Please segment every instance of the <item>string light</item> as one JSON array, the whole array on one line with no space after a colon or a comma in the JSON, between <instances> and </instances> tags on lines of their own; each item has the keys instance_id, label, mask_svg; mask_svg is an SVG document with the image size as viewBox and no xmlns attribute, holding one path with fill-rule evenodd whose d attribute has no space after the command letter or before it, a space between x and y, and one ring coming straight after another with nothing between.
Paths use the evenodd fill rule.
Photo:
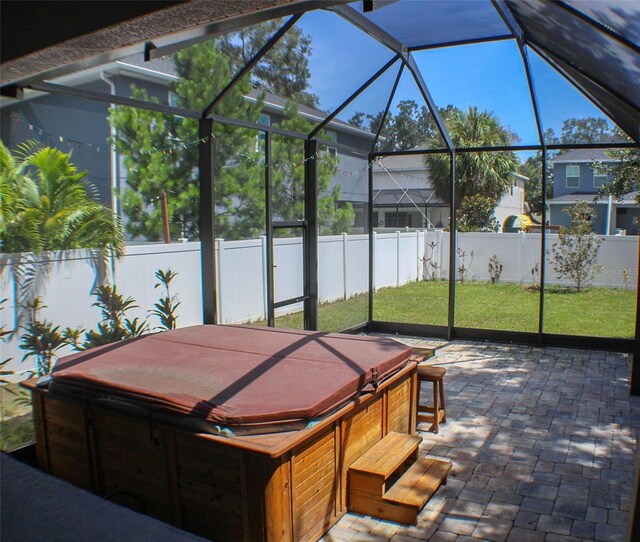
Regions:
<instances>
[{"instance_id":1,"label":"string light","mask_svg":"<svg viewBox=\"0 0 640 542\"><path fill-rule=\"evenodd\" d=\"M62 143L66 143L69 148L76 147L80 149L85 148L90 148L97 152L110 152L111 148L108 144L104 145L97 145L92 143L88 143L56 134L32 124L17 116L4 111L0 111L3 114L7 116L16 123L26 125L29 131L35 132L41 138L46 138L52 141ZM209 136L192 141L184 142L177 139L174 140L175 144L170 146L162 147L152 147L149 149L138 151L138 154L152 154L158 152L165 154L171 154L179 148L186 148L194 146L207 141Z\"/></svg>"}]
</instances>

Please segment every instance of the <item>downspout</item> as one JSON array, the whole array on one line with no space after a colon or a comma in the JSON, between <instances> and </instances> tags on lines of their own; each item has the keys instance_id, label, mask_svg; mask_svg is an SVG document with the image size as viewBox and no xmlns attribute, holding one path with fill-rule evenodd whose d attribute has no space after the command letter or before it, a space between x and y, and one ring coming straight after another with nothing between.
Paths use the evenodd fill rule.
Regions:
<instances>
[{"instance_id":1,"label":"downspout","mask_svg":"<svg viewBox=\"0 0 640 542\"><path fill-rule=\"evenodd\" d=\"M119 200L120 192L118 169L118 157L115 145L117 130L113 125L110 125L110 138L111 140L109 145L110 151L110 162L111 198L111 205L114 213L118 216L120 216ZM104 70L100 72L100 79L108 85L110 89L110 94L114 96L116 95L116 86L112 79L108 78ZM115 105L111 104L110 109L115 108Z\"/></svg>"},{"instance_id":2,"label":"downspout","mask_svg":"<svg viewBox=\"0 0 640 542\"><path fill-rule=\"evenodd\" d=\"M606 230L605 235L609 236L610 234L610 229L612 217L611 215L612 213L612 195L608 195L607 211L607 215Z\"/></svg>"}]
</instances>

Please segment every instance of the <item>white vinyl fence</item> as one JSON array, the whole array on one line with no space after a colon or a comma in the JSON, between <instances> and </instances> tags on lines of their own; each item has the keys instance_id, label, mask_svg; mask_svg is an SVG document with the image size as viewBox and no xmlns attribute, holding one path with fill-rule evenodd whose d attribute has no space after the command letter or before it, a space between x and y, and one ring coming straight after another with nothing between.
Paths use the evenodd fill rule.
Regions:
<instances>
[{"instance_id":1,"label":"white vinyl fence","mask_svg":"<svg viewBox=\"0 0 640 542\"><path fill-rule=\"evenodd\" d=\"M202 311L199 243L182 244L129 246L124 257L116 264L108 280L117 285L118 293L136 300L138 308L131 311L131 317L148 317L148 311L164 292L155 288L155 270L169 268L178 273L172 284L172 293L177 295L181 304L178 310L180 327L202 323ZM266 312L266 239L262 238L240 241L216 240L219 315L221 323L240 323L264 319ZM89 251L73 251L52 260L47 267L37 266L39 293L45 306L39 316L61 326L93 328L101 317L91 294L97 283L96 267ZM374 234L374 288L395 287L427 277L447 279L448 275L449 233L438 230ZM503 266L500 281L522 283L533 282L532 270L540 261L540 234L464 233L458 235L459 251L465 251L468 270L465 280L489 280L488 261L494 254ZM330 302L366 292L368 288L368 235L321 236L318 248L319 302ZM603 237L594 285L634 288L637 283L638 237ZM303 295L303 249L300 237L275 240L274 253L275 300L279 301ZM0 323L10 330L15 328L15 255L0 255L0 299L7 299L0 313ZM12 358L9 369L18 370L30 369L32 361L20 362L24 352L18 348L19 339L16 334L2 345L0 360ZM546 268L547 283L559 283L550 264ZM299 304L279 309L277 315L302 309ZM547 249L558 239L556 235L548 235ZM150 316L149 321L152 328L158 323Z\"/></svg>"}]
</instances>

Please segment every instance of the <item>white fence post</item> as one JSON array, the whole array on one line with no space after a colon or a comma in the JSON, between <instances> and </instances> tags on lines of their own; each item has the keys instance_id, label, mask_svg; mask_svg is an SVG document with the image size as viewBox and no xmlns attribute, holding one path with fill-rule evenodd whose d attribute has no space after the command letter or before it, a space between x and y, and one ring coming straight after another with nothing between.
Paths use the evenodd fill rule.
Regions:
<instances>
[{"instance_id":1,"label":"white fence post","mask_svg":"<svg viewBox=\"0 0 640 542\"><path fill-rule=\"evenodd\" d=\"M222 284L222 276L223 278L222 270L224 243L224 239L218 237L215 242L216 246L217 254L216 262L217 262L215 271L216 275L217 293L217 300L218 324L224 323L222 316L222 296L221 294L223 289Z\"/></svg>"},{"instance_id":2,"label":"white fence post","mask_svg":"<svg viewBox=\"0 0 640 542\"><path fill-rule=\"evenodd\" d=\"M182 302L179 325L193 325L202 321L202 295L199 278L200 262L200 247L198 243L165 245L133 245L127 247L125 256L117 265L117 282L120 289L135 298L141 307L134 315L145 317L145 310L156 301L158 293L153 287L153 272L159 268L170 267L177 272L176 291ZM238 323L258 320L266 315L266 257L267 239L263 237L248 240L234 241L215 239L218 322L223 323ZM93 327L98 321L98 311L91 307L91 291L96 278L91 256L88 251L77 251L70 257L59 259L51 268L42 292L43 302L48 306L47 317L65 326ZM369 285L368 235L329 236L323 255L325 282L331 286L320 302L331 302L360 293L366 293ZM463 247L473 243L477 262L485 262L495 251L505 266L504 282L531 283L531 266L546 264L539 253L539 234L464 234L460 236ZM399 231L395 235L372 232L372 286L375 291L383 287L393 287L411 280L413 276L410 259L413 255L411 236ZM629 287L627 276L637 269L638 238L631 236L609 236L601 246L599 260L600 269L592 282L593 286ZM443 242L451 237L448 231L436 230L416 234L417 256L427 255L437 267L435 277L446 277L444 265L448 265L448 251ZM293 239L278 240L278 248L283 250L279 272L280 284L288 286L300 280L299 247ZM0 256L0 298L13 298L13 281L6 255ZM15 368L24 369L27 365L20 365L21 353L17 338L2 344L4 357L12 357ZM490 280L486 265L477 266L478 280ZM570 284L567 280L559 281L549 269L548 284ZM404 237L407 241L407 251L400 250ZM340 264L343 268L343 281L339 280ZM428 249L431 241L435 243L433 253ZM11 318L8 310L1 317ZM551 235L550 244L558 235Z\"/></svg>"},{"instance_id":3,"label":"white fence post","mask_svg":"<svg viewBox=\"0 0 640 542\"><path fill-rule=\"evenodd\" d=\"M439 255L438 265L438 269L439 279L443 279L443 267L444 257L443 253L444 249L443 245L444 237L444 230L438 230L438 235L437 239Z\"/></svg>"},{"instance_id":4,"label":"white fence post","mask_svg":"<svg viewBox=\"0 0 640 542\"><path fill-rule=\"evenodd\" d=\"M420 265L421 261L420 252L420 231L416 229L416 281L420 281Z\"/></svg>"},{"instance_id":5,"label":"white fence post","mask_svg":"<svg viewBox=\"0 0 640 542\"><path fill-rule=\"evenodd\" d=\"M517 276L519 276L521 281L524 280L524 273L525 267L524 263L525 259L525 251L526 233L522 230L518 233L520 233L520 258L518 259L519 267L519 272Z\"/></svg>"},{"instance_id":6,"label":"white fence post","mask_svg":"<svg viewBox=\"0 0 640 542\"><path fill-rule=\"evenodd\" d=\"M376 279L376 256L377 236L377 232L373 231L372 233L373 239L371 255L372 261L372 278L373 290L377 292Z\"/></svg>"},{"instance_id":7,"label":"white fence post","mask_svg":"<svg viewBox=\"0 0 640 542\"><path fill-rule=\"evenodd\" d=\"M399 287L401 283L400 276L400 262L401 244L400 231L396 231L396 283Z\"/></svg>"},{"instance_id":8,"label":"white fence post","mask_svg":"<svg viewBox=\"0 0 640 542\"><path fill-rule=\"evenodd\" d=\"M262 251L262 273L263 281L262 279L263 301L264 312L263 316L266 321L268 313L268 288L267 283L268 279L267 270L267 239L265 235L260 236Z\"/></svg>"},{"instance_id":9,"label":"white fence post","mask_svg":"<svg viewBox=\"0 0 640 542\"><path fill-rule=\"evenodd\" d=\"M347 271L348 267L347 262L347 248L348 238L347 233L342 232L342 241L343 249L342 253L343 259L343 290L344 294L343 296L345 300L348 298L348 292Z\"/></svg>"}]
</instances>

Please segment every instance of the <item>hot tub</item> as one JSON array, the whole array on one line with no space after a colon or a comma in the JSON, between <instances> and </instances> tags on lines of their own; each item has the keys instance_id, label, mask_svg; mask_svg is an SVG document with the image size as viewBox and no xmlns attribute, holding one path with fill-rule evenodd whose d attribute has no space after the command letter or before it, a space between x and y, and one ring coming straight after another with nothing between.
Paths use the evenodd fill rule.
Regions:
<instances>
[{"instance_id":1,"label":"hot tub","mask_svg":"<svg viewBox=\"0 0 640 542\"><path fill-rule=\"evenodd\" d=\"M217 541L317 540L346 512L346 471L350 464L390 431L414 433L416 393L415 363L409 360L411 349L392 340L336 334L241 326L195 326L108 345L61 359L47 388L28 383L33 392L39 462L44 470L151 515Z\"/></svg>"}]
</instances>

